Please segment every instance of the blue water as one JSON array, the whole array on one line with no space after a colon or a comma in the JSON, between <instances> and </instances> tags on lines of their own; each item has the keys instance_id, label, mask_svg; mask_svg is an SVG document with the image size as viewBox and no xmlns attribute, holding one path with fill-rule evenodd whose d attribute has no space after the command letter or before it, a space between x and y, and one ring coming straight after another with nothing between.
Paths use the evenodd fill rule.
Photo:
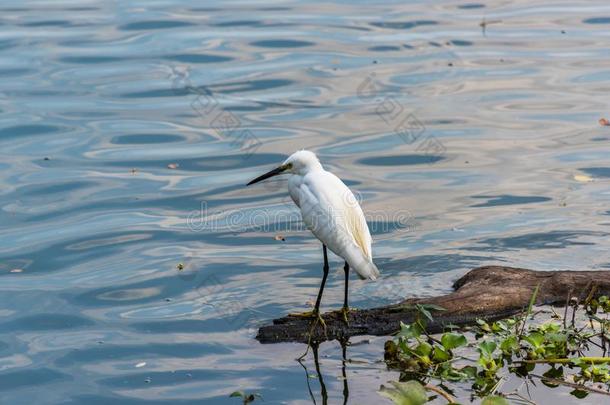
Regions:
<instances>
[{"instance_id":1,"label":"blue water","mask_svg":"<svg viewBox=\"0 0 610 405\"><path fill-rule=\"evenodd\" d=\"M529 1L471 3L467 1L395 1L373 6L369 2L239 1L3 1L0 6L0 397L5 404L108 403L240 403L227 395L236 390L261 393L265 403L307 404L321 401L322 388L311 355L302 366L293 359L305 349L298 344L260 345L253 339L259 326L288 312L307 309L317 290L321 273L321 246L303 227L285 191L285 179L247 188L243 185L302 147L316 151L324 164L357 191L374 235L374 255L384 277L374 283L352 279L352 305L362 307L395 302L406 296L446 293L454 280L474 266L496 263L540 269L600 269L610 267L607 239L610 231L610 128L598 125L599 118L609 117L610 65L610 3L599 0L584 3ZM351 404L381 403L378 386L398 377L381 363L384 338L356 338L348 349L345 368L337 342L321 345L318 363L330 404L343 403L347 385ZM332 256L332 270L322 307L338 308L342 301L341 261ZM567 389L532 394L539 403L572 403Z\"/></svg>"}]
</instances>

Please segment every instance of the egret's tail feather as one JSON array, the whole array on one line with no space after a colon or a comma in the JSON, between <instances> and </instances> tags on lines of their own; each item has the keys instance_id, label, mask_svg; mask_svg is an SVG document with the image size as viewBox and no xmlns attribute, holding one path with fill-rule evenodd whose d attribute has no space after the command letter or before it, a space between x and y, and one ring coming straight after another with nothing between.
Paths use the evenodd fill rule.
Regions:
<instances>
[{"instance_id":1,"label":"egret's tail feather","mask_svg":"<svg viewBox=\"0 0 610 405\"><path fill-rule=\"evenodd\" d=\"M373 281L377 279L379 277L380 273L380 272L377 267L374 263L371 263L371 274L369 275L369 279L373 280Z\"/></svg>"},{"instance_id":2,"label":"egret's tail feather","mask_svg":"<svg viewBox=\"0 0 610 405\"><path fill-rule=\"evenodd\" d=\"M374 263L370 262L364 262L359 265L354 267L354 269L360 277L362 279L369 279L374 281L379 277L380 273L378 269Z\"/></svg>"}]
</instances>

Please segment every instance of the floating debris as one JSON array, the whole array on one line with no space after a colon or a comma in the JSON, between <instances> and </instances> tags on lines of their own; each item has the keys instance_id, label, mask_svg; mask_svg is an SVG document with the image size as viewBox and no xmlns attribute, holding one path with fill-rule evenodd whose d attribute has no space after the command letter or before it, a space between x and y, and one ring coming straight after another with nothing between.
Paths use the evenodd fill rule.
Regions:
<instances>
[{"instance_id":1,"label":"floating debris","mask_svg":"<svg viewBox=\"0 0 610 405\"><path fill-rule=\"evenodd\" d=\"M598 121L601 126L610 126L610 122L609 120L605 118L600 118L602 119L598 119L600 120Z\"/></svg>"},{"instance_id":2,"label":"floating debris","mask_svg":"<svg viewBox=\"0 0 610 405\"><path fill-rule=\"evenodd\" d=\"M132 175L136 175L138 171L136 168L132 168L130 172L131 172Z\"/></svg>"},{"instance_id":3,"label":"floating debris","mask_svg":"<svg viewBox=\"0 0 610 405\"><path fill-rule=\"evenodd\" d=\"M574 180L581 182L593 182L594 180L594 179L586 175L582 175L578 174L580 175L575 175L573 176Z\"/></svg>"},{"instance_id":4,"label":"floating debris","mask_svg":"<svg viewBox=\"0 0 610 405\"><path fill-rule=\"evenodd\" d=\"M174 170L179 168L179 164L177 163L171 163L167 165L167 168L170 169L174 169Z\"/></svg>"},{"instance_id":5,"label":"floating debris","mask_svg":"<svg viewBox=\"0 0 610 405\"><path fill-rule=\"evenodd\" d=\"M135 367L136 368L140 368L146 366L147 363L145 362L140 362L136 364Z\"/></svg>"},{"instance_id":6,"label":"floating debris","mask_svg":"<svg viewBox=\"0 0 610 405\"><path fill-rule=\"evenodd\" d=\"M483 19L479 24L482 30L482 35L485 36L486 36L486 31L487 27L489 24L493 24L502 23L502 20L498 20L486 21L484 17Z\"/></svg>"},{"instance_id":7,"label":"floating debris","mask_svg":"<svg viewBox=\"0 0 610 405\"><path fill-rule=\"evenodd\" d=\"M283 235L279 234L274 237L274 239L277 241L285 241L285 237Z\"/></svg>"},{"instance_id":8,"label":"floating debris","mask_svg":"<svg viewBox=\"0 0 610 405\"><path fill-rule=\"evenodd\" d=\"M183 263L178 263L177 267L176 265L177 270L182 271L185 267Z\"/></svg>"},{"instance_id":9,"label":"floating debris","mask_svg":"<svg viewBox=\"0 0 610 405\"><path fill-rule=\"evenodd\" d=\"M360 340L350 344L350 346L356 346L360 345L371 344L372 340L367 338L367 339Z\"/></svg>"},{"instance_id":10,"label":"floating debris","mask_svg":"<svg viewBox=\"0 0 610 405\"><path fill-rule=\"evenodd\" d=\"M19 273L23 272L23 269L17 268L10 270L10 273Z\"/></svg>"}]
</instances>

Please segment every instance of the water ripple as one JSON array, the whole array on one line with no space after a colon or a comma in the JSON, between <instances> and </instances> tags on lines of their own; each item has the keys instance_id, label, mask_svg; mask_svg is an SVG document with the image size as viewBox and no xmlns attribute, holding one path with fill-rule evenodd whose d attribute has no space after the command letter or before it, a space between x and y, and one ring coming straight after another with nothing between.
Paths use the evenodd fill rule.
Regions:
<instances>
[{"instance_id":1,"label":"water ripple","mask_svg":"<svg viewBox=\"0 0 610 405\"><path fill-rule=\"evenodd\" d=\"M290 311L306 310L318 290L322 269L320 244L304 227L281 179L245 188L244 183L278 165L294 150L309 148L358 194L374 237L373 251L383 276L375 283L350 279L351 305L361 307L391 303L412 295L425 296L449 292L453 281L474 266L497 263L550 270L608 267L609 132L597 122L607 115L610 65L607 56L608 5L601 0L575 5L519 1L499 5L480 2L397 3L333 2L318 4L290 0L281 4L215 2L197 7L172 0L83 3L6 0L0 7L0 146L0 268L2 303L0 310L0 385L5 403L232 403L228 395L238 389L260 391L267 403L302 403L310 401L301 367L294 363L295 345L259 346L253 339L256 327ZM348 363L349 383L361 403L377 403L379 382L397 377ZM324 296L323 309L339 308L343 298L342 261L331 254L331 270ZM350 355L376 362L385 339L373 339L371 344L349 347ZM334 345L321 345L323 362L332 368L341 364ZM341 403L342 381L329 384L329 403Z\"/></svg>"}]
</instances>

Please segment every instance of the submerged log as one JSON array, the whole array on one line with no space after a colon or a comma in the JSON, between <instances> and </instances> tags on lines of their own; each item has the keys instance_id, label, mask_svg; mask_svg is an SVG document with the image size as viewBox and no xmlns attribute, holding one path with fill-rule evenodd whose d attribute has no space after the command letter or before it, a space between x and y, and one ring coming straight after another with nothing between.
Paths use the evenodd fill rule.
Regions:
<instances>
[{"instance_id":1,"label":"submerged log","mask_svg":"<svg viewBox=\"0 0 610 405\"><path fill-rule=\"evenodd\" d=\"M414 304L433 304L445 310L433 312L434 322L428 322L427 330L431 333L441 332L447 325L463 326L475 323L477 319L492 321L512 316L520 312L527 307L535 289L539 284L536 305L565 305L569 299L576 298L581 303L589 297L596 297L602 295L610 295L610 271L539 271L499 266L486 266L473 269L454 283L454 292L443 296L427 298L415 298L407 299L398 304L362 310L349 310L349 324L346 324L340 311L333 311L322 315L326 325L324 329L320 323L314 324L311 319L289 316L274 320L272 324L261 327L256 338L262 343L295 342L319 342L336 339L343 340L355 335L389 335L397 332L401 321L407 323L413 322L417 316L417 312L414 308Z\"/></svg>"}]
</instances>

